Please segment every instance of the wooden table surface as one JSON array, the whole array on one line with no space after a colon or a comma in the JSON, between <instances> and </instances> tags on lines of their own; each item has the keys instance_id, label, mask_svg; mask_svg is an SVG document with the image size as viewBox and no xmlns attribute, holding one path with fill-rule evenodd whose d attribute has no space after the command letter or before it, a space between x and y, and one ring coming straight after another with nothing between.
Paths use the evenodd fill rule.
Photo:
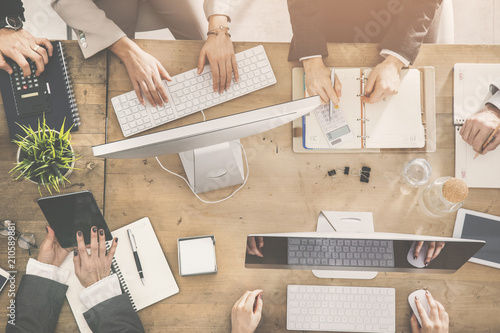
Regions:
<instances>
[{"instance_id":1,"label":"wooden table surface","mask_svg":"<svg viewBox=\"0 0 500 333\"><path fill-rule=\"evenodd\" d=\"M82 63L81 54L74 43L69 43L70 66L82 74L74 79L83 125L73 139L85 158L79 164L85 170L75 172L71 179L75 187L65 191L92 189L101 203L104 183L105 217L111 231L145 216L150 218L181 292L141 311L139 315L147 332L229 332L231 306L247 290L264 289L264 315L257 332L286 332L286 285L291 284L369 286L396 288L396 332L410 332L408 294L419 288L429 288L435 297L443 303L450 315L451 332L492 332L499 328L500 271L484 266L468 263L453 275L381 273L373 280L343 280L317 279L310 271L245 269L244 264L246 234L258 233L314 231L320 210L373 212L375 231L446 236L452 236L455 214L437 219L426 217L417 206L419 190L405 196L400 193L401 178L397 170L410 158L424 157L431 163L433 170L431 180L454 174L454 135L452 123L452 66L458 62L500 62L500 46L423 45L415 66L434 66L436 70L437 149L435 153L386 152L379 154L296 154L292 151L291 124L241 140L249 159L250 177L245 187L228 201L214 205L202 203L192 194L183 181L164 172L154 159L124 160L108 160L104 163L92 156L89 146L104 142L105 75L98 76L106 62L101 54ZM20 230L37 232L37 240L41 242L45 222L34 201L39 197L35 185L10 182L8 173L15 154L15 147L9 143L5 121L0 121L2 183L9 189L1 193L3 217L18 220ZM291 69L301 64L287 61L288 43L265 43L265 47L278 82L273 86L206 110L207 120L291 100ZM216 275L179 277L176 238L215 234L218 270ZM139 45L162 62L172 76L195 67L202 42L138 41ZM330 44L330 55L325 61L327 66L348 67L375 66L380 60L375 44ZM124 66L116 57L109 55L108 61L107 142L123 139L109 98L133 89ZM471 189L464 208L500 215L500 189ZM365 165L372 168L370 184L360 183L358 177L340 175L335 180L327 176L327 170L347 166L356 169ZM59 319L58 332L74 332L77 328L66 303ZM159 157L166 167L179 173L184 172L177 155ZM157 131L203 120L199 113L152 130ZM210 200L221 199L234 189L223 189L203 196ZM27 254L19 251L18 271L23 271ZM255 46L255 43L234 43L236 52ZM0 254L0 266L6 265L6 251L3 245ZM0 295L0 304L8 304L5 292ZM84 165L93 161L97 167L89 171ZM2 305L0 317L7 312ZM84 70L91 67L96 69L88 73Z\"/></svg>"}]
</instances>

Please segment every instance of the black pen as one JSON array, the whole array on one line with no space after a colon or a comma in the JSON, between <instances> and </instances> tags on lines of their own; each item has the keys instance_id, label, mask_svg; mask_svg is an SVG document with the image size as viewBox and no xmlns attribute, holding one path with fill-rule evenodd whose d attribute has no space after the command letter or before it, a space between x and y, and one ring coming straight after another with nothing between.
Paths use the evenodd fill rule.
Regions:
<instances>
[{"instance_id":1,"label":"black pen","mask_svg":"<svg viewBox=\"0 0 500 333\"><path fill-rule=\"evenodd\" d=\"M137 247L134 235L130 229L127 229L127 231L130 242L134 256L135 261L138 271L140 277L143 284L144 285L145 285L143 272L142 269L137 250Z\"/></svg>"}]
</instances>

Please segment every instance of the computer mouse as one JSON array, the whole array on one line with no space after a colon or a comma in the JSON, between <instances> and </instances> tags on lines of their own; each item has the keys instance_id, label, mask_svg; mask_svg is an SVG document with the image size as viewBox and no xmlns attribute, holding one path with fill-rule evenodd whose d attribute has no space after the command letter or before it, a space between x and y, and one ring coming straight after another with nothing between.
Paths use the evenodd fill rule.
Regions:
<instances>
[{"instance_id":1,"label":"computer mouse","mask_svg":"<svg viewBox=\"0 0 500 333\"><path fill-rule=\"evenodd\" d=\"M413 312L414 312L417 319L421 327L422 327L422 322L418 311L416 305L415 301L415 297L418 297L419 300L422 305L428 316L430 316L430 307L427 298L426 294L426 290L422 289L412 292L408 297L408 301Z\"/></svg>"},{"instance_id":2,"label":"computer mouse","mask_svg":"<svg viewBox=\"0 0 500 333\"><path fill-rule=\"evenodd\" d=\"M419 255L417 259L414 259L414 252L417 242L415 241L410 248L407 255L407 261L413 266L417 268L422 268L426 267L425 265L425 261L427 254L428 245L425 241L420 250Z\"/></svg>"}]
</instances>

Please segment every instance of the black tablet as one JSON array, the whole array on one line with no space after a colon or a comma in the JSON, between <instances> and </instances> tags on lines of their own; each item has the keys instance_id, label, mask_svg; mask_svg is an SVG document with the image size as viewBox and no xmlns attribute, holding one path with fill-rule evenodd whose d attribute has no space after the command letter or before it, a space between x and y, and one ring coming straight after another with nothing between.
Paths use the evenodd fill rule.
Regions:
<instances>
[{"instance_id":1,"label":"black tablet","mask_svg":"<svg viewBox=\"0 0 500 333\"><path fill-rule=\"evenodd\" d=\"M67 248L77 246L76 232L82 230L86 244L90 244L90 228L94 226L105 231L106 240L112 240L112 236L99 208L91 192L89 191L84 191L47 197L38 199L37 201L44 215L54 232L62 248Z\"/></svg>"}]
</instances>

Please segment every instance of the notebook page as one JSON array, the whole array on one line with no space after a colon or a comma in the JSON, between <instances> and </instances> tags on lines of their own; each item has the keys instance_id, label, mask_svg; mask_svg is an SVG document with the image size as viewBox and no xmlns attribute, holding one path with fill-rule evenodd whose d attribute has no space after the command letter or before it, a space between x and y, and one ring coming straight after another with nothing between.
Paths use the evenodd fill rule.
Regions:
<instances>
[{"instance_id":1,"label":"notebook page","mask_svg":"<svg viewBox=\"0 0 500 333\"><path fill-rule=\"evenodd\" d=\"M493 150L484 155L479 155L475 160L474 157L476 153L471 146L464 141L459 133L460 127L455 127L455 177L464 180L470 188L500 188L500 174L498 171L498 165L500 165L500 149Z\"/></svg>"},{"instance_id":2,"label":"notebook page","mask_svg":"<svg viewBox=\"0 0 500 333\"><path fill-rule=\"evenodd\" d=\"M496 78L500 77L500 64L466 64L463 63L454 65L454 89L453 112L454 124L459 125L464 123L465 119L482 108L490 96L490 85Z\"/></svg>"},{"instance_id":3,"label":"notebook page","mask_svg":"<svg viewBox=\"0 0 500 333\"><path fill-rule=\"evenodd\" d=\"M307 148L320 148L341 149L361 149L361 139L357 137L361 135L361 125L358 120L361 114L361 103L358 96L360 93L360 81L356 79L360 77L360 68L335 68L335 71L342 85L342 93L339 105L343 111L350 128L353 133L355 138L351 141L339 143L333 148L330 147L323 132L314 112L306 116L305 125L305 144Z\"/></svg>"},{"instance_id":4,"label":"notebook page","mask_svg":"<svg viewBox=\"0 0 500 333\"><path fill-rule=\"evenodd\" d=\"M146 217L142 219L125 226L112 232L113 237L118 237L121 241L119 245L120 249L115 255L115 259L119 267L134 303L137 311L175 294L180 292L167 261L149 219ZM137 249L144 275L145 285L142 284L135 262L132 250L126 229L131 229L135 237Z\"/></svg>"},{"instance_id":5,"label":"notebook page","mask_svg":"<svg viewBox=\"0 0 500 333\"><path fill-rule=\"evenodd\" d=\"M368 120L366 123L366 148L422 148L425 144L425 132L421 116L422 109L421 102L421 84L420 71L416 69L401 70L401 80L398 94L386 98L374 104L365 104L366 117ZM372 69L365 69L365 78L369 77Z\"/></svg>"}]
</instances>

